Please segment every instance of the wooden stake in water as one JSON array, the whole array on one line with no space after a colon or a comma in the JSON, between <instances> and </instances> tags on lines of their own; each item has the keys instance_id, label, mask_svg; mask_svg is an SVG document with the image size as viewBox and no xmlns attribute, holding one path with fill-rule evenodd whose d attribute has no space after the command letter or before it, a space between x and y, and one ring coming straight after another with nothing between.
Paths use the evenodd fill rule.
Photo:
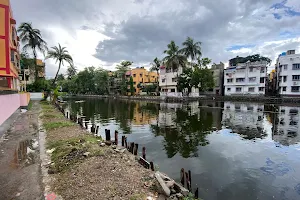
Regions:
<instances>
[{"instance_id":1,"label":"wooden stake in water","mask_svg":"<svg viewBox=\"0 0 300 200\"><path fill-rule=\"evenodd\" d=\"M118 145L118 131L115 130L115 144Z\"/></svg>"},{"instance_id":2,"label":"wooden stake in water","mask_svg":"<svg viewBox=\"0 0 300 200\"><path fill-rule=\"evenodd\" d=\"M96 127L96 128L95 134L96 133L98 136L99 126Z\"/></svg>"},{"instance_id":3,"label":"wooden stake in water","mask_svg":"<svg viewBox=\"0 0 300 200\"><path fill-rule=\"evenodd\" d=\"M86 121L85 124L85 128L88 129L88 121Z\"/></svg>"},{"instance_id":4,"label":"wooden stake in water","mask_svg":"<svg viewBox=\"0 0 300 200\"><path fill-rule=\"evenodd\" d=\"M146 159L146 148L144 146L142 149L142 155L143 159L147 160Z\"/></svg>"},{"instance_id":5,"label":"wooden stake in water","mask_svg":"<svg viewBox=\"0 0 300 200\"><path fill-rule=\"evenodd\" d=\"M185 186L185 177L184 179L185 175L184 168L182 168L180 172L180 181L183 187Z\"/></svg>"},{"instance_id":6,"label":"wooden stake in water","mask_svg":"<svg viewBox=\"0 0 300 200\"><path fill-rule=\"evenodd\" d=\"M128 146L127 141L127 137L124 138L125 147L127 150Z\"/></svg>"},{"instance_id":7,"label":"wooden stake in water","mask_svg":"<svg viewBox=\"0 0 300 200\"><path fill-rule=\"evenodd\" d=\"M106 137L106 141L111 141L110 129L109 131L109 129L105 129Z\"/></svg>"},{"instance_id":8,"label":"wooden stake in water","mask_svg":"<svg viewBox=\"0 0 300 200\"><path fill-rule=\"evenodd\" d=\"M130 145L130 151L129 149L130 153L134 154L133 153L134 145L134 142L131 142Z\"/></svg>"},{"instance_id":9,"label":"wooden stake in water","mask_svg":"<svg viewBox=\"0 0 300 200\"><path fill-rule=\"evenodd\" d=\"M191 187L191 172L192 171L188 170L189 178L189 183Z\"/></svg>"},{"instance_id":10,"label":"wooden stake in water","mask_svg":"<svg viewBox=\"0 0 300 200\"><path fill-rule=\"evenodd\" d=\"M138 149L138 144L135 144L134 151L134 155L137 155Z\"/></svg>"},{"instance_id":11,"label":"wooden stake in water","mask_svg":"<svg viewBox=\"0 0 300 200\"><path fill-rule=\"evenodd\" d=\"M197 200L199 197L199 193L198 188L197 188L194 195Z\"/></svg>"},{"instance_id":12,"label":"wooden stake in water","mask_svg":"<svg viewBox=\"0 0 300 200\"><path fill-rule=\"evenodd\" d=\"M152 162L150 162L150 167L153 172L154 170L154 163Z\"/></svg>"},{"instance_id":13,"label":"wooden stake in water","mask_svg":"<svg viewBox=\"0 0 300 200\"><path fill-rule=\"evenodd\" d=\"M122 145L124 148L125 142L125 136L122 136Z\"/></svg>"}]
</instances>

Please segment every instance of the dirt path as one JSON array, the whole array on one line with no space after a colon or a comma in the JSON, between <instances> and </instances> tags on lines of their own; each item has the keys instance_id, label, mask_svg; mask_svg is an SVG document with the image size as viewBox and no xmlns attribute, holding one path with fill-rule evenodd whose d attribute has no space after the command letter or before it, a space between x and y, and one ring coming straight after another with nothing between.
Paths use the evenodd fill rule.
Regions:
<instances>
[{"instance_id":1,"label":"dirt path","mask_svg":"<svg viewBox=\"0 0 300 200\"><path fill-rule=\"evenodd\" d=\"M43 199L43 193L40 175L40 164L38 148L38 118L40 107L39 102L33 102L31 110L25 113L20 113L15 121L7 132L5 133L0 142L0 199L17 199L27 200Z\"/></svg>"}]
</instances>

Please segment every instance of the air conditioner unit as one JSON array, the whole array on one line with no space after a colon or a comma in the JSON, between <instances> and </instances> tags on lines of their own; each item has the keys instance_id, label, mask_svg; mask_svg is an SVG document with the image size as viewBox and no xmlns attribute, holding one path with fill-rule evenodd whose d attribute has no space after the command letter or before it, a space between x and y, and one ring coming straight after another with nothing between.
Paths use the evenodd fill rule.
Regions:
<instances>
[{"instance_id":1,"label":"air conditioner unit","mask_svg":"<svg viewBox=\"0 0 300 200\"><path fill-rule=\"evenodd\" d=\"M30 74L29 69L25 69L27 70L24 70L25 75L29 75Z\"/></svg>"},{"instance_id":2,"label":"air conditioner unit","mask_svg":"<svg viewBox=\"0 0 300 200\"><path fill-rule=\"evenodd\" d=\"M293 85L298 85L298 82L293 82Z\"/></svg>"}]
</instances>

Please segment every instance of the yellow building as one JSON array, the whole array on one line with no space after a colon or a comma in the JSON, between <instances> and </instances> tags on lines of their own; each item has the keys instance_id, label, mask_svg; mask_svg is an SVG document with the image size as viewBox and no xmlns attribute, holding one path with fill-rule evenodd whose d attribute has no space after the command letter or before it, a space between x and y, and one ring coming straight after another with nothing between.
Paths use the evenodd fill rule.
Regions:
<instances>
[{"instance_id":1,"label":"yellow building","mask_svg":"<svg viewBox=\"0 0 300 200\"><path fill-rule=\"evenodd\" d=\"M16 22L13 17L12 11L9 0L0 0L0 88L9 88L15 90L17 90L19 86L19 79L18 75L20 71L20 66L19 43L19 39L17 36L16 26Z\"/></svg>"},{"instance_id":2,"label":"yellow building","mask_svg":"<svg viewBox=\"0 0 300 200\"><path fill-rule=\"evenodd\" d=\"M136 68L131 70L127 72L126 71L126 76L127 80L129 80L131 75L133 79L135 91L136 96L137 95L141 94L142 88L144 86L148 84L150 84L157 83L158 77L159 75L155 72L151 72L147 71L144 67L138 67Z\"/></svg>"}]
</instances>

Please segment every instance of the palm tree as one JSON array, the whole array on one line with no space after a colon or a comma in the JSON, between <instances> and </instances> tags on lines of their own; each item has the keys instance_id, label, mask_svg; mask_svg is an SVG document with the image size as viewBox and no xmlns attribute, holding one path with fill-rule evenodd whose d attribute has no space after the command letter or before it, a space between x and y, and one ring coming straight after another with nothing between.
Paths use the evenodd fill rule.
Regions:
<instances>
[{"instance_id":1,"label":"palm tree","mask_svg":"<svg viewBox=\"0 0 300 200\"><path fill-rule=\"evenodd\" d=\"M192 63L193 62L199 57L201 57L202 53L201 52L201 42L194 42L194 41L191 37L187 37L187 38L183 43L182 45L184 46L179 52L186 56L186 57L191 59Z\"/></svg>"},{"instance_id":2,"label":"palm tree","mask_svg":"<svg viewBox=\"0 0 300 200\"><path fill-rule=\"evenodd\" d=\"M161 64L161 61L156 57L153 61L153 63L151 63L152 67L151 65L150 71L156 71L158 76ZM159 91L159 80L157 77L156 83L157 82L156 91L157 95Z\"/></svg>"},{"instance_id":3,"label":"palm tree","mask_svg":"<svg viewBox=\"0 0 300 200\"><path fill-rule=\"evenodd\" d=\"M66 49L66 47L61 47L61 46L59 43L57 48L57 46L51 47L52 50L49 50L46 59L51 58L52 58L56 60L56 62L59 61L59 66L55 77L52 84L54 86L55 83L59 72L62 64L63 65L64 65L64 61L68 62L70 65L71 66L73 67L73 61L72 57L71 57Z\"/></svg>"},{"instance_id":4,"label":"palm tree","mask_svg":"<svg viewBox=\"0 0 300 200\"><path fill-rule=\"evenodd\" d=\"M42 38L41 33L39 29L35 29L33 28L31 23L27 23L25 22L20 25L17 31L20 33L20 37L21 41L24 45L23 50L32 49L34 57L35 69L35 80L39 79L38 78L37 59L37 50L38 50L44 54L47 49L47 44Z\"/></svg>"},{"instance_id":5,"label":"palm tree","mask_svg":"<svg viewBox=\"0 0 300 200\"><path fill-rule=\"evenodd\" d=\"M162 53L168 54L167 55L163 60L165 64L167 69L178 69L181 65L181 67L185 68L185 66L187 59L185 55L180 54L179 50L179 46L176 45L174 41L170 41L172 42L166 46L169 48Z\"/></svg>"}]
</instances>

